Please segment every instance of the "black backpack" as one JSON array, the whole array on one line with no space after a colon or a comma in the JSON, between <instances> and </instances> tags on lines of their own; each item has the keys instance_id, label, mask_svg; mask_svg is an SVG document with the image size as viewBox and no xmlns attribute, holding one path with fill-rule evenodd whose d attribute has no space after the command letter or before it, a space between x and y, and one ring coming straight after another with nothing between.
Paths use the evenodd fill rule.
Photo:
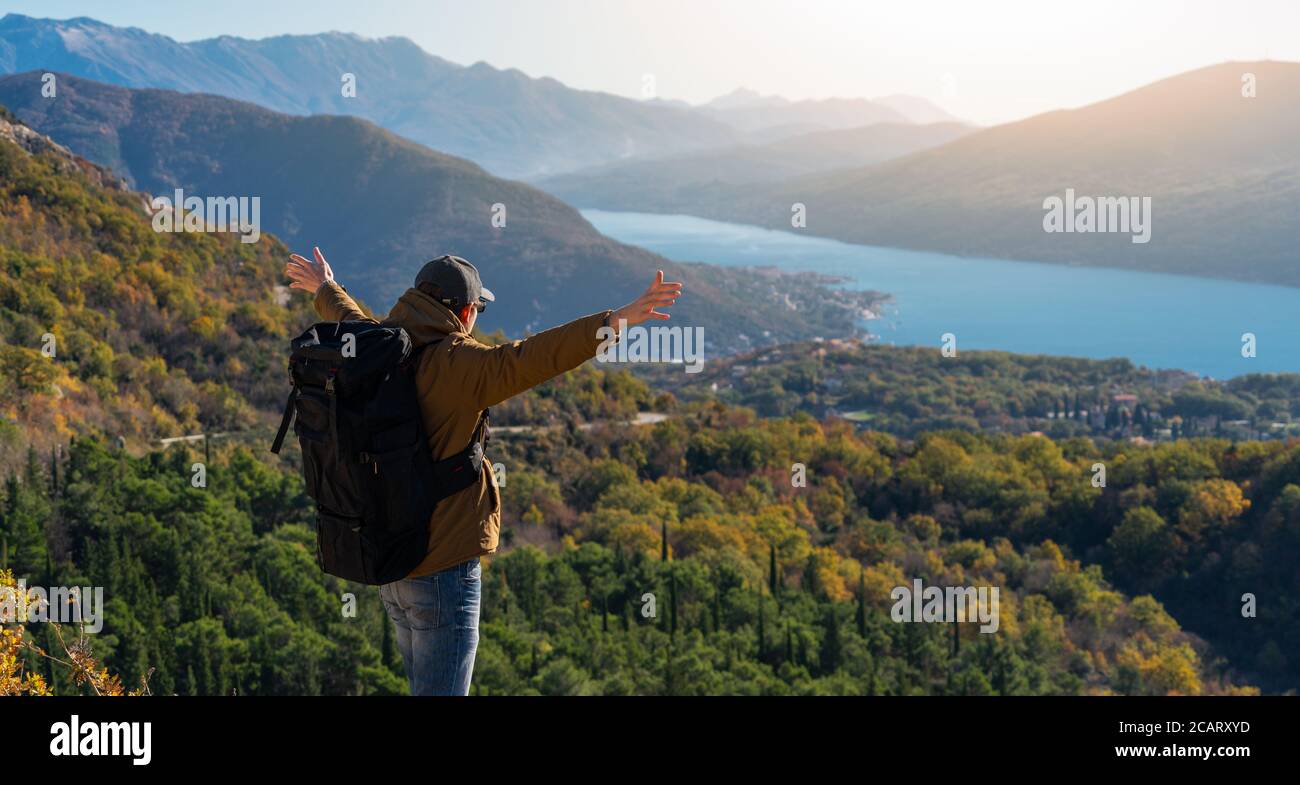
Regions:
<instances>
[{"instance_id":1,"label":"black backpack","mask_svg":"<svg viewBox=\"0 0 1300 785\"><path fill-rule=\"evenodd\" d=\"M429 520L437 502L478 482L483 461L482 433L486 430L487 411L477 425L469 447L436 463L431 457L421 419L414 379L419 354L404 329L367 322L320 322L293 340L289 369L293 385L271 452L278 454L291 422L300 442L307 493L316 501L317 560L324 572L359 583L382 584L405 578L426 556Z\"/></svg>"}]
</instances>

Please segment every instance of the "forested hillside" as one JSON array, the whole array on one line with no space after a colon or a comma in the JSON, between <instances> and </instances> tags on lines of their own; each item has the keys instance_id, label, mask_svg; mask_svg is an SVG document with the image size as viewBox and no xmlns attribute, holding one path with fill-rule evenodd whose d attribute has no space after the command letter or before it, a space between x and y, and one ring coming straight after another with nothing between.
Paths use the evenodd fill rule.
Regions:
<instances>
[{"instance_id":1,"label":"forested hillside","mask_svg":"<svg viewBox=\"0 0 1300 785\"><path fill-rule=\"evenodd\" d=\"M176 188L197 197L258 196L262 228L303 252L320 245L349 289L382 313L405 291L426 260L451 252L475 262L499 304L483 316L483 325L516 337L629 301L640 293L659 268L688 287L676 310L679 322L705 329L711 353L738 351L762 344L853 332L862 309L876 302L879 295L832 288L797 276L756 276L745 270L702 264L681 264L600 235L575 209L527 185L493 177L473 162L425 148L358 118L331 116L295 117L218 96L122 88L59 74L56 100L40 97L40 72L0 78L0 99L28 124L76 152L129 178L135 188L170 197Z\"/></svg>"},{"instance_id":2,"label":"forested hillside","mask_svg":"<svg viewBox=\"0 0 1300 785\"><path fill-rule=\"evenodd\" d=\"M760 420L745 410L703 403L682 417L651 428L502 441L505 466L547 467L513 471L505 493L514 542L544 543L607 565L614 589L586 579L568 592L582 608L596 608L590 626L602 624L603 593L615 591L619 611L630 587L617 579L628 563L619 551L663 557L664 535L670 556L659 588L678 597L677 626L687 629L701 677L732 688L727 675L707 674L727 659L729 646L758 653L777 673L801 674L774 689L870 691L874 674L890 673L873 688L891 692L1217 691L1216 666L1229 666L1247 681L1264 680L1275 691L1296 686L1294 617L1300 605L1288 567L1300 553L1300 526L1291 506L1300 495L1300 452L1279 442L1233 446L1220 440L1193 440L1155 447L936 432L909 443L842 424L819 424L805 416ZM957 642L951 625L894 624L888 620L889 590L915 577L944 585L983 584L1003 586L1003 631L984 636L964 626ZM798 659L804 645L810 653L843 645L859 659L833 675L812 655ZM564 652L590 679L603 672L604 662L574 645ZM1269 611L1244 619L1240 595L1251 591ZM1214 642L1208 650L1177 631L1181 621ZM791 485L793 464L807 464L808 488ZM1099 460L1110 468L1106 488L1091 484ZM764 619L766 643L759 644L757 606L768 601ZM996 658L1015 660L1012 687ZM741 596L755 605L747 617L734 612ZM715 586L722 600L720 634L713 608ZM802 682L801 665L828 681ZM747 619L753 626L740 637L732 627ZM786 624L792 629L793 653L783 640ZM518 551L499 561L533 559ZM841 624L818 627L831 613Z\"/></svg>"},{"instance_id":3,"label":"forested hillside","mask_svg":"<svg viewBox=\"0 0 1300 785\"><path fill-rule=\"evenodd\" d=\"M110 441L122 436L136 450L150 440L209 430L224 431L255 426L284 398L283 353L287 339L313 320L305 298L288 299L280 276L287 250L271 237L251 245L224 233L160 233L153 231L142 195L124 189L110 173L76 159L8 119L0 119L0 376L0 465L12 467L22 458L17 446L32 440L42 450L80 434L97 434ZM26 139L33 153L16 142Z\"/></svg>"},{"instance_id":4,"label":"forested hillside","mask_svg":"<svg viewBox=\"0 0 1300 785\"><path fill-rule=\"evenodd\" d=\"M745 410L705 405L653 427L499 436L489 452L506 469L505 553L487 561L484 633L475 688L481 692L602 693L853 693L858 694L1215 693L1246 682L1293 688L1296 598L1288 566L1300 553L1300 457L1280 443L1241 446L1201 439L1153 449L1022 438L933 433L911 444L805 418L758 420ZM38 457L7 485L4 523L10 567L33 580L105 586L108 620L93 646L128 684L153 667L153 688L164 693L400 692L397 665L374 592L321 575L313 562L309 506L296 473L240 447L220 448L209 465L207 488L190 486L192 450L134 458L96 443L79 441L52 470ZM1000 586L1000 628L984 635L975 624L898 624L890 620L890 590L918 578L935 585ZM1106 489L1090 484L1095 460L1112 467ZM1240 595L1259 597L1259 617L1242 618ZM808 487L791 485L792 464L807 463ZM349 590L357 595L356 617L343 614ZM646 618L647 594L654 595L655 616ZM1196 628L1212 646L1179 628Z\"/></svg>"}]
</instances>

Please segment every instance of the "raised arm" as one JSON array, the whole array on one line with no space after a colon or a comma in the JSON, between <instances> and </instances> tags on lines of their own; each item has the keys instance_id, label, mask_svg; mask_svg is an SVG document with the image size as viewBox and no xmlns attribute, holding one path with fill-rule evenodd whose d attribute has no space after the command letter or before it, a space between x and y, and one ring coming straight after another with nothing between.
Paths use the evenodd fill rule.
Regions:
<instances>
[{"instance_id":1,"label":"raised arm","mask_svg":"<svg viewBox=\"0 0 1300 785\"><path fill-rule=\"evenodd\" d=\"M292 254L284 272L293 282L290 288L303 290L314 295L313 305L320 317L327 321L377 321L365 314L355 302L334 279L332 269L318 247L313 247L314 260L309 260L297 254Z\"/></svg>"},{"instance_id":2,"label":"raised arm","mask_svg":"<svg viewBox=\"0 0 1300 785\"><path fill-rule=\"evenodd\" d=\"M606 311L575 320L520 340L489 347L470 337L457 341L449 347L448 378L460 387L462 396L480 409L490 407L578 366L595 355L602 340L598 333L611 312Z\"/></svg>"},{"instance_id":3,"label":"raised arm","mask_svg":"<svg viewBox=\"0 0 1300 785\"><path fill-rule=\"evenodd\" d=\"M492 406L576 367L596 354L602 342L612 334L600 328L608 327L615 331L651 320L667 320L670 315L656 310L672 305L681 292L681 282L664 282L661 269L655 280L640 297L623 307L590 315L518 341L490 347L471 339L460 341L450 348L449 368L453 379L459 379L464 394L480 408Z\"/></svg>"}]
</instances>

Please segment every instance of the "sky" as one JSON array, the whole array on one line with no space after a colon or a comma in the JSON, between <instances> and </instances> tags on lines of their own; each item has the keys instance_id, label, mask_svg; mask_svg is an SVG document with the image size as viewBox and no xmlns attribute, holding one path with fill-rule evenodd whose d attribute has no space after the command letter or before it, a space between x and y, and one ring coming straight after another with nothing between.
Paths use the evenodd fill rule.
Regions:
<instances>
[{"instance_id":1,"label":"sky","mask_svg":"<svg viewBox=\"0 0 1300 785\"><path fill-rule=\"evenodd\" d=\"M250 38L339 30L371 37L405 35L433 54L466 66L478 61L557 79L570 86L634 97L654 96L699 103L741 87L792 98L871 97L902 93L928 98L960 117L982 124L995 124L1054 109L1081 106L1187 70L1229 60L1300 60L1300 2L1101 0L1079 3L1008 0L948 2L847 0L495 0L400 2L393 0L224 0L212 3L115 0L111 3L82 0L0 0L0 11L54 18L89 16L111 24L138 27L186 41L226 34Z\"/></svg>"}]
</instances>

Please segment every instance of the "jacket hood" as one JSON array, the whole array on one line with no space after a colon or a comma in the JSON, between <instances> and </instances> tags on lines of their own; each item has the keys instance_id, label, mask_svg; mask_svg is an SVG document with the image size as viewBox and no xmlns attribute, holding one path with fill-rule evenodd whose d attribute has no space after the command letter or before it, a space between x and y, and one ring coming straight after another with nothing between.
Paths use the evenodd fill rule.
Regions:
<instances>
[{"instance_id":1,"label":"jacket hood","mask_svg":"<svg viewBox=\"0 0 1300 785\"><path fill-rule=\"evenodd\" d=\"M402 327L410 336L414 347L418 348L452 334L465 334L464 326L456 315L447 307L415 288L410 288L402 295L389 313L386 322Z\"/></svg>"}]
</instances>

